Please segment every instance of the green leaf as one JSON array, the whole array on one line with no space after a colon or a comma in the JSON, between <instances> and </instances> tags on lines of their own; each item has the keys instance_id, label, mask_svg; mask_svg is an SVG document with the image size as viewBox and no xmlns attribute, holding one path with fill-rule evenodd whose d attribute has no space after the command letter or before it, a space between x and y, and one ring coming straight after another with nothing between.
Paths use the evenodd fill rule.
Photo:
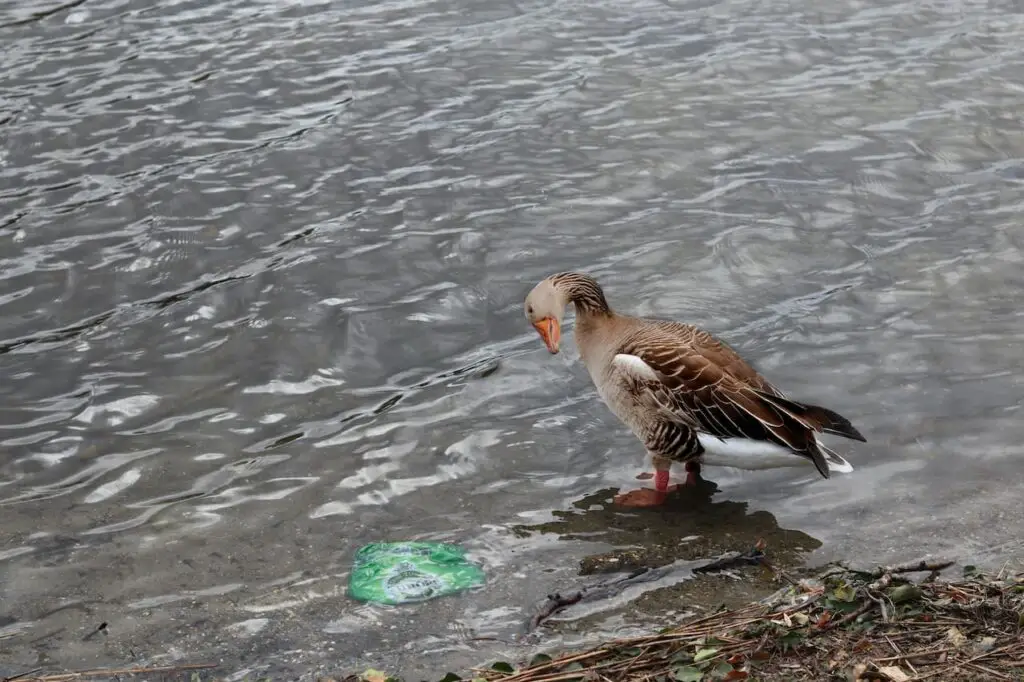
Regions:
<instances>
[{"instance_id":1,"label":"green leaf","mask_svg":"<svg viewBox=\"0 0 1024 682\"><path fill-rule=\"evenodd\" d=\"M714 679L723 679L734 670L732 665L725 661L719 661L711 668L710 673Z\"/></svg>"},{"instance_id":2,"label":"green leaf","mask_svg":"<svg viewBox=\"0 0 1024 682\"><path fill-rule=\"evenodd\" d=\"M676 668L673 672L673 678L678 682L701 682L704 676L703 672L695 666L682 666Z\"/></svg>"},{"instance_id":3,"label":"green leaf","mask_svg":"<svg viewBox=\"0 0 1024 682\"><path fill-rule=\"evenodd\" d=\"M569 664L563 668L563 672L569 672L583 670L584 666L578 661L574 661Z\"/></svg>"},{"instance_id":4,"label":"green leaf","mask_svg":"<svg viewBox=\"0 0 1024 682\"><path fill-rule=\"evenodd\" d=\"M544 653L539 653L532 657L527 667L531 668L546 664L551 662L553 658L549 655Z\"/></svg>"},{"instance_id":5,"label":"green leaf","mask_svg":"<svg viewBox=\"0 0 1024 682\"><path fill-rule=\"evenodd\" d=\"M491 669L500 672L509 674L513 674L515 670L513 666L507 662L503 661L498 661L491 665Z\"/></svg>"},{"instance_id":6,"label":"green leaf","mask_svg":"<svg viewBox=\"0 0 1024 682\"><path fill-rule=\"evenodd\" d=\"M923 590L917 585L908 584L906 585L901 585L892 589L889 595L892 602L896 604L912 601L915 601L923 596Z\"/></svg>"},{"instance_id":7,"label":"green leaf","mask_svg":"<svg viewBox=\"0 0 1024 682\"><path fill-rule=\"evenodd\" d=\"M835 589L830 596L833 599L840 602L853 602L856 597L856 592L853 587L844 584Z\"/></svg>"},{"instance_id":8,"label":"green leaf","mask_svg":"<svg viewBox=\"0 0 1024 682\"><path fill-rule=\"evenodd\" d=\"M458 675L452 672L448 672L445 677L440 680L440 682L460 682L462 678Z\"/></svg>"},{"instance_id":9,"label":"green leaf","mask_svg":"<svg viewBox=\"0 0 1024 682\"><path fill-rule=\"evenodd\" d=\"M800 631L792 630L779 638L779 642L782 646L784 651L791 649L798 645L803 640L804 636Z\"/></svg>"},{"instance_id":10,"label":"green leaf","mask_svg":"<svg viewBox=\"0 0 1024 682\"><path fill-rule=\"evenodd\" d=\"M718 649L714 648L702 648L695 653L694 660L695 663L699 663L713 657L718 653Z\"/></svg>"},{"instance_id":11,"label":"green leaf","mask_svg":"<svg viewBox=\"0 0 1024 682\"><path fill-rule=\"evenodd\" d=\"M839 613L849 613L855 611L859 608L858 604L854 602L834 601L830 601L828 605L832 611Z\"/></svg>"}]
</instances>

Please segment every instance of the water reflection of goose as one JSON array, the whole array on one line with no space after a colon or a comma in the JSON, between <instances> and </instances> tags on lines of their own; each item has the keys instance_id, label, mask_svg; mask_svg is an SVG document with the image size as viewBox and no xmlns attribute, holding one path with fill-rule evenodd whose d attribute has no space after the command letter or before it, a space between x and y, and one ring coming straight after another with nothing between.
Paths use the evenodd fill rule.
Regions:
<instances>
[{"instance_id":1,"label":"water reflection of goose","mask_svg":"<svg viewBox=\"0 0 1024 682\"><path fill-rule=\"evenodd\" d=\"M702 559L730 551L743 551L764 540L774 561L784 564L801 560L803 553L819 548L822 544L819 540L799 530L781 528L773 514L765 510L751 511L747 502L730 500L712 501L719 486L697 474L692 485L685 486L656 508L640 510L623 510L609 503L615 492L613 488L598 490L573 502L569 509L551 511L553 519L542 523L516 526L514 531L523 535L537 532L557 534L562 539L604 543L614 547L609 553L587 557L582 563L582 574L660 565L678 559Z\"/></svg>"},{"instance_id":2,"label":"water reflection of goose","mask_svg":"<svg viewBox=\"0 0 1024 682\"><path fill-rule=\"evenodd\" d=\"M582 358L604 403L638 436L651 456L655 472L655 489L644 488L616 496L616 503L628 506L648 506L664 504L672 462L684 462L689 486L702 463L756 470L812 464L825 479L831 471L850 472L853 466L818 440L816 433L824 432L862 441L866 440L847 419L825 407L794 401L775 388L729 346L695 326L664 320L634 317L615 313L609 306L600 285L590 276L577 273L559 273L546 278L535 286L524 301L526 314L551 353L558 353L565 306L574 304L576 312L575 337Z\"/></svg>"},{"instance_id":3,"label":"water reflection of goose","mask_svg":"<svg viewBox=\"0 0 1024 682\"><path fill-rule=\"evenodd\" d=\"M712 501L719 487L697 474L692 485L685 486L656 508L624 510L611 503L615 488L600 489L573 502L570 508L552 511L553 520L537 524L515 526L513 530L522 538L537 533L557 535L561 541L603 544L600 552L582 557L579 564L579 578L552 585L550 590L568 594L582 586L619 582L622 578L651 568L623 591L593 592L587 602L561 611L555 621L572 621L613 612L628 605L628 610L662 616L674 609L710 608L722 603L738 606L777 589L773 572L757 567L731 569L740 580L715 578L715 574L698 578L698 573L716 557L745 553L763 545L772 566L799 575L809 553L821 547L821 541L803 531L780 527L774 515L766 510L751 510L747 502L728 500Z\"/></svg>"}]
</instances>

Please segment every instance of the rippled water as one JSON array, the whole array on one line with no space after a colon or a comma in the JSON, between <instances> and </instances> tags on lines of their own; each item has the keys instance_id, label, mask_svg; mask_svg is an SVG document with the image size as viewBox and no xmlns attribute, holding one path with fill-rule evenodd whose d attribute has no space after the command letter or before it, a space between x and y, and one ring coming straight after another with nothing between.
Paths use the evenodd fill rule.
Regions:
<instances>
[{"instance_id":1,"label":"rippled water","mask_svg":"<svg viewBox=\"0 0 1024 682\"><path fill-rule=\"evenodd\" d=\"M825 481L811 471L705 472L722 490L697 527L683 507L640 521L661 532L721 534L713 509L761 532L809 536L812 562L840 556L882 561L940 553L987 565L1023 555L1021 387L1024 265L1024 13L1014 0L533 1L421 0L339 3L288 1L73 2L49 14L34 3L0 1L0 557L0 664L5 670L221 659L230 670L335 671L372 663L412 675L475 663L503 650L544 594L573 585L581 557L644 540L641 531L515 533L512 528L574 509L597 529L631 516L600 509L644 464L637 443L599 401L573 350L551 358L522 318L521 301L534 282L554 271L579 268L597 274L617 307L704 324L737 346L782 388L850 416L870 442L843 446L857 472ZM350 558L361 544L381 539L442 539L464 543L489 572L485 590L404 609L356 605L344 595ZM108 634L86 637L102 621Z\"/></svg>"}]
</instances>

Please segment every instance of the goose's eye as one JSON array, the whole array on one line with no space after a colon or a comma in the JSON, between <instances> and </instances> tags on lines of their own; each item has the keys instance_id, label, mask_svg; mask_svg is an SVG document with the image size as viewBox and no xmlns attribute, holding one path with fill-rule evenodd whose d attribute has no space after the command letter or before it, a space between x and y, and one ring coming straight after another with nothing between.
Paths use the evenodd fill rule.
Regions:
<instances>
[{"instance_id":1,"label":"goose's eye","mask_svg":"<svg viewBox=\"0 0 1024 682\"><path fill-rule=\"evenodd\" d=\"M533 310L532 306L529 306L527 310L528 314L533 314Z\"/></svg>"}]
</instances>

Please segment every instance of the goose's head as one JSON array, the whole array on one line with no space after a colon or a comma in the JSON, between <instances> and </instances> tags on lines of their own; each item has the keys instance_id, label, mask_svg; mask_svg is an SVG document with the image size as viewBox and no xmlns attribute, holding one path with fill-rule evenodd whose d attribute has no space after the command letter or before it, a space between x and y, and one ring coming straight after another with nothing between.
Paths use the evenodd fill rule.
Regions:
<instances>
[{"instance_id":1,"label":"goose's head","mask_svg":"<svg viewBox=\"0 0 1024 682\"><path fill-rule=\"evenodd\" d=\"M568 303L566 295L550 277L538 283L531 291L525 301L524 307L527 320L534 326L549 351L553 354L558 353L561 336L561 326L565 309Z\"/></svg>"}]
</instances>

